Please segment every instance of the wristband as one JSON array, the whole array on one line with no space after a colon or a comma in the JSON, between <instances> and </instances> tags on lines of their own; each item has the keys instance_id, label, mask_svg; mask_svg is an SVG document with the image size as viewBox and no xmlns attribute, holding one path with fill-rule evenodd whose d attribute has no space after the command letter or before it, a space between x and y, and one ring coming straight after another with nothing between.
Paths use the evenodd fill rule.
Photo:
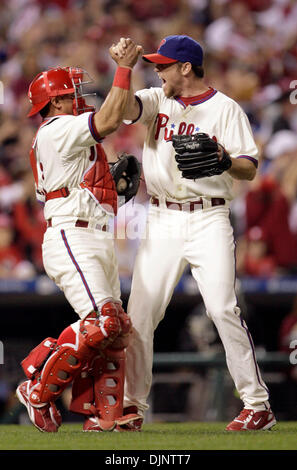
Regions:
<instances>
[{"instance_id":1,"label":"wristband","mask_svg":"<svg viewBox=\"0 0 297 470\"><path fill-rule=\"evenodd\" d=\"M130 85L131 75L132 70L129 68L119 66L116 70L114 77L113 84L112 86L121 88L125 90L129 90L130 89Z\"/></svg>"}]
</instances>

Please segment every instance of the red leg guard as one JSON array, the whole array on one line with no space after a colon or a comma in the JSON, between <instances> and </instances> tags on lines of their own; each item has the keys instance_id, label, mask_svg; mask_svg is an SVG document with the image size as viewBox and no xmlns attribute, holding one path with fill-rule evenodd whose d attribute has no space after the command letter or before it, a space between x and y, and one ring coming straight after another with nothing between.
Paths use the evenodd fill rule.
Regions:
<instances>
[{"instance_id":1,"label":"red leg guard","mask_svg":"<svg viewBox=\"0 0 297 470\"><path fill-rule=\"evenodd\" d=\"M118 316L118 311L114 302L107 302L102 306L100 315L93 311L85 320L81 321L80 332L83 337L84 342L91 348L100 349L104 349L114 341L121 331L121 325Z\"/></svg>"},{"instance_id":2,"label":"red leg guard","mask_svg":"<svg viewBox=\"0 0 297 470\"><path fill-rule=\"evenodd\" d=\"M132 325L131 320L127 313L124 310L121 305L122 304L117 303L116 306L117 306L118 314L119 319L121 327L121 333L122 335L126 335L130 333L132 328Z\"/></svg>"},{"instance_id":3,"label":"red leg guard","mask_svg":"<svg viewBox=\"0 0 297 470\"><path fill-rule=\"evenodd\" d=\"M69 410L74 412L88 416L92 415L100 417L102 420L113 421L123 415L123 396L125 365L125 350L114 350L110 348L100 354L95 356L89 366L84 368L74 381L72 389L72 399Z\"/></svg>"},{"instance_id":4,"label":"red leg guard","mask_svg":"<svg viewBox=\"0 0 297 470\"><path fill-rule=\"evenodd\" d=\"M32 391L29 398L30 402L33 406L42 406L46 403L49 403L54 401L61 395L65 388L69 385L76 375L81 369L83 365L83 361L87 352L87 347L82 347L79 352L74 350L72 346L61 346L53 353L46 363L44 367L39 381Z\"/></svg>"},{"instance_id":5,"label":"red leg guard","mask_svg":"<svg viewBox=\"0 0 297 470\"><path fill-rule=\"evenodd\" d=\"M53 402L60 396L63 391L80 372L88 360L94 356L94 352L106 347L118 336L121 330L121 325L118 316L118 311L115 303L111 302L106 302L102 307L99 317L95 312L89 315L85 320L77 322L78 331L75 332L70 326L61 333L54 351L44 365L39 381L30 394L30 401L33 406L41 406L45 403Z\"/></svg>"},{"instance_id":6,"label":"red leg guard","mask_svg":"<svg viewBox=\"0 0 297 470\"><path fill-rule=\"evenodd\" d=\"M75 378L72 389L72 400L70 406L71 411L88 416L92 415L99 416L104 419L110 416L121 416L123 396L123 390L125 363L125 357L124 350L128 345L129 337L131 329L131 322L130 318L123 309L120 303L115 304L121 327L121 332L112 343L109 348L100 354L95 355L93 361L88 361L88 364L79 375ZM106 353L108 351L108 358L115 362L112 366L112 369L108 369L111 365L107 362ZM100 397L105 397L104 405L100 401ZM115 385L106 387L106 383ZM110 391L110 396L106 399L107 395ZM115 353L114 350L120 350Z\"/></svg>"},{"instance_id":7,"label":"red leg guard","mask_svg":"<svg viewBox=\"0 0 297 470\"><path fill-rule=\"evenodd\" d=\"M132 325L130 317L127 314L123 309L121 305L122 304L117 303L118 315L121 326L121 332L116 338L113 342L111 346L112 349L126 349L129 343L129 338L132 331Z\"/></svg>"},{"instance_id":8,"label":"red leg guard","mask_svg":"<svg viewBox=\"0 0 297 470\"><path fill-rule=\"evenodd\" d=\"M28 356L21 362L22 367L26 376L33 381L37 379L40 375L42 369L45 363L55 349L56 348L57 340L53 338L49 337L44 340L30 352Z\"/></svg>"},{"instance_id":9,"label":"red leg guard","mask_svg":"<svg viewBox=\"0 0 297 470\"><path fill-rule=\"evenodd\" d=\"M125 350L114 350L110 348L104 351L105 357L96 357L93 364L95 399L95 405L100 417L104 420L115 420L123 414L123 395L125 371Z\"/></svg>"},{"instance_id":10,"label":"red leg guard","mask_svg":"<svg viewBox=\"0 0 297 470\"><path fill-rule=\"evenodd\" d=\"M72 412L84 415L89 416L96 414L96 410L94 408L94 403L95 399L94 392L94 381L93 376L91 373L91 361L89 361L79 374L74 379L72 387L72 396L69 408Z\"/></svg>"}]
</instances>

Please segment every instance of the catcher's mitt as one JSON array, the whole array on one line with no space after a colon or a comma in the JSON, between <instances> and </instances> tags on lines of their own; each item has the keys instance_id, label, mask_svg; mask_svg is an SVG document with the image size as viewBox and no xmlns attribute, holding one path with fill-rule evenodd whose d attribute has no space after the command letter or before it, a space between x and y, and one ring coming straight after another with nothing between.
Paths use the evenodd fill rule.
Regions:
<instances>
[{"instance_id":1,"label":"catcher's mitt","mask_svg":"<svg viewBox=\"0 0 297 470\"><path fill-rule=\"evenodd\" d=\"M115 182L117 193L120 197L125 198L123 203L127 203L131 198L135 196L138 190L140 182L141 172L141 165L135 156L127 154L122 154L119 158L115 163L110 163L110 171L112 175Z\"/></svg>"},{"instance_id":2,"label":"catcher's mitt","mask_svg":"<svg viewBox=\"0 0 297 470\"><path fill-rule=\"evenodd\" d=\"M173 146L176 152L175 158L178 164L178 169L182 172L182 176L187 179L197 179L221 174L230 168L232 163L229 154L225 151L223 147L205 133L198 133L193 135L173 135L172 138ZM224 151L220 152L220 147ZM218 155L222 153L221 157Z\"/></svg>"}]
</instances>

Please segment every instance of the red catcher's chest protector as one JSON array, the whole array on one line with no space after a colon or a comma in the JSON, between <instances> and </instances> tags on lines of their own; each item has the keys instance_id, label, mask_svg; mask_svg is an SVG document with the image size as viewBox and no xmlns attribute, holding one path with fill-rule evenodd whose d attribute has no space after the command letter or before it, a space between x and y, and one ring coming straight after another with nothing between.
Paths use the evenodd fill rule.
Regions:
<instances>
[{"instance_id":1,"label":"red catcher's chest protector","mask_svg":"<svg viewBox=\"0 0 297 470\"><path fill-rule=\"evenodd\" d=\"M90 148L90 154L89 158L91 163L84 173L80 187L88 191L92 198L108 213L113 215L117 215L117 194L114 181L110 171L105 152L102 146L98 143L97 145ZM63 197L67 197L71 188L65 187L47 193L46 191L39 188L37 161L35 151L37 132L33 141L30 153L30 161L36 186L37 198L43 202L43 196L46 202L48 200Z\"/></svg>"},{"instance_id":2,"label":"red catcher's chest protector","mask_svg":"<svg viewBox=\"0 0 297 470\"><path fill-rule=\"evenodd\" d=\"M91 147L91 152L90 159L93 163L91 165L85 172L83 176L83 180L80 184L80 186L88 191L93 199L101 205L108 213L117 214L117 194L114 181L109 169L109 167L104 149L99 143L95 147Z\"/></svg>"}]
</instances>

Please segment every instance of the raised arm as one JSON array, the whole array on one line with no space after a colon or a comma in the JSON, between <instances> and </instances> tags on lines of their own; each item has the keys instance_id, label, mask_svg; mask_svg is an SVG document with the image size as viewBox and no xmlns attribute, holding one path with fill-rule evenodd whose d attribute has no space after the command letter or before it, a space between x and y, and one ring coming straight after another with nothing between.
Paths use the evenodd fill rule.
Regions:
<instances>
[{"instance_id":1,"label":"raised arm","mask_svg":"<svg viewBox=\"0 0 297 470\"><path fill-rule=\"evenodd\" d=\"M135 45L133 41L128 37L125 41L125 47L121 56L122 57L116 56L116 62L118 66L116 70L112 87L105 100L98 112L95 113L93 123L99 135L103 137L115 131L120 125L126 116L125 113L126 109L129 104L132 94L130 90L131 73L134 66L142 49ZM113 51L114 45L110 49L110 53L113 58L115 54Z\"/></svg>"},{"instance_id":2,"label":"raised arm","mask_svg":"<svg viewBox=\"0 0 297 470\"><path fill-rule=\"evenodd\" d=\"M135 97L134 92L132 87L130 87L128 100L127 103L124 114L124 119L130 120L132 121L138 118L140 110L139 103ZM113 45L110 49L110 54L114 61L119 65L119 62L124 58L126 50L129 45L129 39L121 38L117 45ZM143 54L143 48L139 45L135 48L137 48L138 54Z\"/></svg>"}]
</instances>

